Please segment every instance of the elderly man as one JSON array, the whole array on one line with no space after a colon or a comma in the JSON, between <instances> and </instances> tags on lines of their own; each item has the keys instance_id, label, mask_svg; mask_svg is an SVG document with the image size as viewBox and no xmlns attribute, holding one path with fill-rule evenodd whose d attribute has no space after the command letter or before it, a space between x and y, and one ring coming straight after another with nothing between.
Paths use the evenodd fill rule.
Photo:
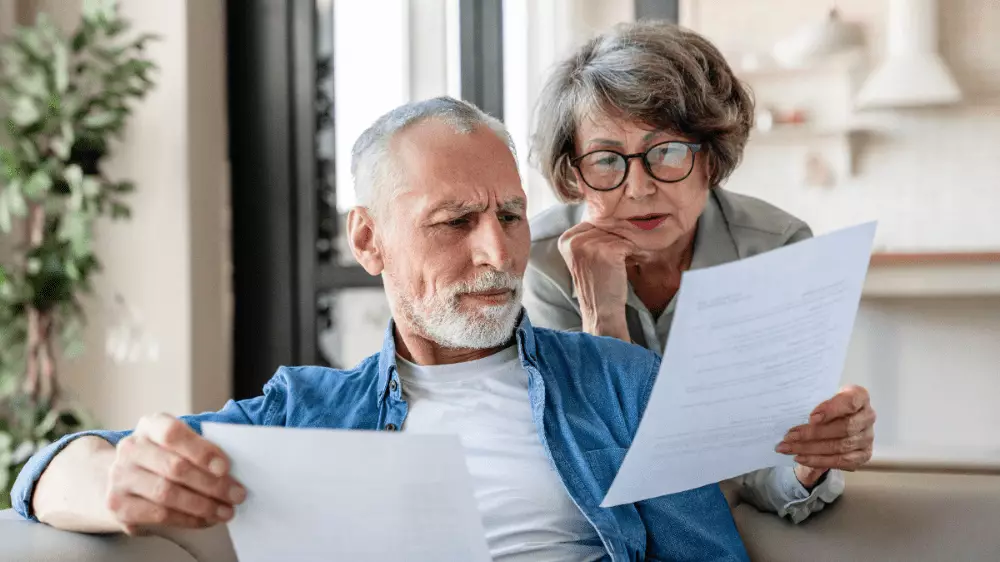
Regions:
<instances>
[{"instance_id":1,"label":"elderly man","mask_svg":"<svg viewBox=\"0 0 1000 562\"><path fill-rule=\"evenodd\" d=\"M134 432L92 432L63 439L33 457L20 476L12 496L20 514L61 528L87 532L131 531L152 525L199 527L227 521L247 493L230 475L224 453L197 434L203 421L249 424L458 434L463 442L490 553L496 560L746 560L746 553L718 485L608 509L598 507L634 435L659 366L655 353L614 339L533 328L521 307L521 277L527 265L530 242L524 195L508 135L499 122L464 102L440 98L400 107L382 117L355 143L352 166L361 206L352 210L347 223L354 256L371 275L382 275L393 314L381 351L349 371L310 367L281 368L257 398L227 404L221 411L176 419L163 414L142 418Z\"/></svg>"}]
</instances>

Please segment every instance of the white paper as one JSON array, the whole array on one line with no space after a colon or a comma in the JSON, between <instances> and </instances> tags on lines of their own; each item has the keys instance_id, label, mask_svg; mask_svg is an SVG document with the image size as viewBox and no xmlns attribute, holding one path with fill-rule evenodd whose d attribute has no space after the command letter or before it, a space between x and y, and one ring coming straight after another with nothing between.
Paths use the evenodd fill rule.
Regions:
<instances>
[{"instance_id":1,"label":"white paper","mask_svg":"<svg viewBox=\"0 0 1000 562\"><path fill-rule=\"evenodd\" d=\"M792 465L792 458L773 451L789 428L807 422L812 409L837 391L871 253L876 224L869 223L790 245L748 259L684 273L664 358L646 410L634 440L601 506L614 506L692 489L766 467Z\"/></svg>"},{"instance_id":2,"label":"white paper","mask_svg":"<svg viewBox=\"0 0 1000 562\"><path fill-rule=\"evenodd\" d=\"M265 427L204 423L203 436L220 446L232 460L232 475L248 489L247 501L237 507L228 527L240 562L303 561L379 561L392 560L476 562L491 560L460 441L454 435L410 435L403 433Z\"/></svg>"}]
</instances>

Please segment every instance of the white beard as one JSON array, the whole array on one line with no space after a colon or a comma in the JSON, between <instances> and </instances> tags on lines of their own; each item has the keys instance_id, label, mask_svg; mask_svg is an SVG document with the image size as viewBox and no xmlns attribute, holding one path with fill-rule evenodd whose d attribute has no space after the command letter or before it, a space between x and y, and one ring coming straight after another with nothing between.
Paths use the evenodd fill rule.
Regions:
<instances>
[{"instance_id":1,"label":"white beard","mask_svg":"<svg viewBox=\"0 0 1000 562\"><path fill-rule=\"evenodd\" d=\"M521 278L494 270L489 270L472 281L457 283L436 296L423 300L414 299L400 293L398 300L398 313L425 337L445 348L458 349L488 349L503 346L512 337L521 309L522 283ZM509 288L514 294L506 304L480 307L472 311L464 311L459 308L461 294Z\"/></svg>"}]
</instances>

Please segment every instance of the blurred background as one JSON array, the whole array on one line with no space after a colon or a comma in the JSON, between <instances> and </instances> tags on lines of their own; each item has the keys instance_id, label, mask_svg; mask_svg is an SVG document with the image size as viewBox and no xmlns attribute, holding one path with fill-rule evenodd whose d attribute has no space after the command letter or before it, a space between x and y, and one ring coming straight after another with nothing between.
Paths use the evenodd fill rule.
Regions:
<instances>
[{"instance_id":1,"label":"blurred background","mask_svg":"<svg viewBox=\"0 0 1000 562\"><path fill-rule=\"evenodd\" d=\"M87 304L86 352L63 367L63 382L105 427L131 427L143 413L215 410L228 398L256 395L279 364L352 365L379 349L389 312L379 282L358 268L343 244L343 216L353 203L348 154L355 138L376 116L406 101L447 94L468 99L506 122L516 142L532 215L557 202L527 159L533 104L550 67L583 42L619 22L642 18L671 19L704 34L722 50L758 98L757 125L741 166L726 187L763 198L807 220L817 233L877 218L880 228L844 380L868 386L878 413L876 462L1000 466L1000 165L1000 2L993 0L229 0L121 0L120 8L138 30L161 36L148 50L159 69L156 88L136 109L107 169L137 182L131 222L99 225L99 254L106 265ZM0 0L0 35L44 12L68 30L80 20L79 0Z\"/></svg>"}]
</instances>

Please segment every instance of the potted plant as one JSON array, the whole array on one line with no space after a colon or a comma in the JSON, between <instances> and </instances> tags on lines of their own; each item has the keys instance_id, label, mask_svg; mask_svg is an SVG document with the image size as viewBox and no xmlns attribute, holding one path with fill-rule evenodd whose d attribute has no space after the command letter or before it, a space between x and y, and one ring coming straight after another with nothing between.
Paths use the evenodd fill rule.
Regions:
<instances>
[{"instance_id":1,"label":"potted plant","mask_svg":"<svg viewBox=\"0 0 1000 562\"><path fill-rule=\"evenodd\" d=\"M113 137L120 136L133 102L145 96L153 84L151 74L156 68L143 52L150 35L130 36L128 23L118 15L114 0L86 0L80 24L71 34L63 33L42 13L34 25L20 28L0 49L0 236L14 247L12 255L0 256L0 508L9 506L9 489L18 471L32 453L63 435L88 425L83 415L61 391L57 372L60 362L81 352L82 296L92 291L92 278L101 268L93 247L95 222L103 217L122 220L131 214L125 199L135 188L133 182L112 180L102 172L101 163L108 156Z\"/></svg>"}]
</instances>

